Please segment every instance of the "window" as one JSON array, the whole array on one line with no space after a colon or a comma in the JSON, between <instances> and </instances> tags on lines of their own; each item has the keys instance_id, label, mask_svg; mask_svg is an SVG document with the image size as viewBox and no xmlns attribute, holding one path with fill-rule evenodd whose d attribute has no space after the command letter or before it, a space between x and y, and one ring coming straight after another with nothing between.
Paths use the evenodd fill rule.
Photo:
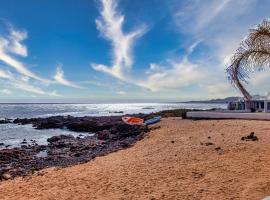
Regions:
<instances>
[{"instance_id":1,"label":"window","mask_svg":"<svg viewBox=\"0 0 270 200\"><path fill-rule=\"evenodd\" d=\"M267 102L267 110L270 110L270 102Z\"/></svg>"}]
</instances>

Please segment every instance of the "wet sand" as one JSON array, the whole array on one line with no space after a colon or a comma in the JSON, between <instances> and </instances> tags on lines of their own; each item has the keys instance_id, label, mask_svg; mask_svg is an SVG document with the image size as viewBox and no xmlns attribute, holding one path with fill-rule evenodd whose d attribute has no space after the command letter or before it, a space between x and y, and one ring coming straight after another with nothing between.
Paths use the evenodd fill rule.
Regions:
<instances>
[{"instance_id":1,"label":"wet sand","mask_svg":"<svg viewBox=\"0 0 270 200\"><path fill-rule=\"evenodd\" d=\"M241 199L245 200L261 199L270 194L270 121L224 120L182 120L178 118L163 119L158 125L162 127L148 133L143 140L137 142L133 147L110 154L102 157L98 157L87 163L66 168L51 168L32 176L0 182L0 199L18 200L29 199L56 199L60 200L65 199L75 200L84 199L157 199L220 199ZM259 141L242 141L241 137L249 135L253 130Z\"/></svg>"}]
</instances>

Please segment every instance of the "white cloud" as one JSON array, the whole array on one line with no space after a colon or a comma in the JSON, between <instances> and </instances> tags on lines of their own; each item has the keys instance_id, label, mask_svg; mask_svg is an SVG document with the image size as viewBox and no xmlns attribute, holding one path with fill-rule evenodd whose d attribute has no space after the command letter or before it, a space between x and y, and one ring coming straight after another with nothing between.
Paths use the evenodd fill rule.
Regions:
<instances>
[{"instance_id":1,"label":"white cloud","mask_svg":"<svg viewBox=\"0 0 270 200\"><path fill-rule=\"evenodd\" d=\"M222 0L218 1L214 0L191 0L180 3L181 7L174 15L177 30L180 30L182 38L185 44L192 44L186 50L187 54L182 61L174 61L179 59L175 58L168 62L150 63L149 69L145 71L144 77L138 78L127 73L133 66L132 52L131 51L134 44L137 33L140 33L137 37L143 34L144 30L134 31L134 39L132 36L129 42L126 38L133 33L123 34L124 16L120 14L117 8L116 2L112 0L102 0L101 18L96 21L97 27L105 38L111 42L113 47L113 62L111 67L101 64L92 64L93 69L109 74L123 81L135 84L153 91L176 91L180 89L197 88L204 95L208 94L214 96L236 95L237 91L226 81L224 68L230 59L230 57L246 34L248 30L252 25L261 21L262 17L257 12L258 3L253 0L234 0ZM190 56L200 43L204 49L204 52L198 55ZM190 60L194 58L195 56L196 60Z\"/></svg>"},{"instance_id":2,"label":"white cloud","mask_svg":"<svg viewBox=\"0 0 270 200\"><path fill-rule=\"evenodd\" d=\"M0 68L0 78L9 79L13 79L13 74L12 76L11 72L2 70Z\"/></svg>"},{"instance_id":3,"label":"white cloud","mask_svg":"<svg viewBox=\"0 0 270 200\"><path fill-rule=\"evenodd\" d=\"M25 31L19 31L15 30L12 26L9 30L9 35L6 37L0 36L0 61L1 61L13 68L23 75L26 76L30 77L37 80L45 82L49 81L45 79L40 77L26 68L23 63L11 56L10 54L14 54L25 57L27 56L27 50L26 46L22 44L22 41L27 38L27 32Z\"/></svg>"},{"instance_id":4,"label":"white cloud","mask_svg":"<svg viewBox=\"0 0 270 200\"><path fill-rule=\"evenodd\" d=\"M62 68L62 65L58 65L56 71L56 73L54 77L54 80L58 83L65 86L77 88L81 88L81 87L73 83L68 80L66 80L64 76L64 72Z\"/></svg>"},{"instance_id":5,"label":"white cloud","mask_svg":"<svg viewBox=\"0 0 270 200\"><path fill-rule=\"evenodd\" d=\"M12 92L10 90L6 89L2 89L1 91L0 89L0 93L7 95L11 94Z\"/></svg>"},{"instance_id":6,"label":"white cloud","mask_svg":"<svg viewBox=\"0 0 270 200\"><path fill-rule=\"evenodd\" d=\"M124 91L117 91L116 94L121 95L125 95L127 93Z\"/></svg>"},{"instance_id":7,"label":"white cloud","mask_svg":"<svg viewBox=\"0 0 270 200\"><path fill-rule=\"evenodd\" d=\"M29 84L29 83L21 81L16 80L12 82L12 86L18 89L28 92L42 95L57 96L59 96L54 92L50 92L44 91L44 90L40 88Z\"/></svg>"},{"instance_id":8,"label":"white cloud","mask_svg":"<svg viewBox=\"0 0 270 200\"><path fill-rule=\"evenodd\" d=\"M9 38L9 43L10 41L9 48L7 50L12 53L26 57L28 55L27 48L24 44L20 43L24 40L27 39L28 36L26 31L18 31L12 28L11 27Z\"/></svg>"},{"instance_id":9,"label":"white cloud","mask_svg":"<svg viewBox=\"0 0 270 200\"><path fill-rule=\"evenodd\" d=\"M35 86L30 83L30 79L34 79L46 84L52 83L52 81L42 78L34 73L27 69L22 62L18 60L15 56L28 57L27 47L22 43L27 37L27 31L21 31L17 30L9 23L8 35L4 36L0 34L0 60L8 66L11 67L17 71L17 73L13 73L0 69L0 78L8 81L5 82L13 88L32 93L43 95L56 96L60 96L55 92L48 92L39 87ZM8 90L4 89L0 92L8 94Z\"/></svg>"},{"instance_id":10,"label":"white cloud","mask_svg":"<svg viewBox=\"0 0 270 200\"><path fill-rule=\"evenodd\" d=\"M169 89L177 89L182 88L188 86L192 84L196 84L204 78L204 74L202 70L200 70L196 64L194 64L190 63L190 62L186 56L181 62L171 62L169 63L169 67L164 68L161 66L154 65L154 69L158 68L158 71L154 71L148 76L146 80L140 81L139 80L138 85L151 90L154 91L164 90ZM153 69L153 64L149 67Z\"/></svg>"},{"instance_id":11,"label":"white cloud","mask_svg":"<svg viewBox=\"0 0 270 200\"><path fill-rule=\"evenodd\" d=\"M269 14L266 8L270 6L270 1L243 0L222 0L218 1L212 0L189 0L184 2L185 6L181 5L178 9L173 9L172 15L174 16L175 30L185 35L185 41L189 44L202 39L202 44L204 48L203 56L199 57L196 57L198 63L202 63L210 73L206 76L209 77L200 82L200 86L203 94L208 92L210 96L221 96L241 94L227 82L224 68L228 67L231 57L236 50L243 39L247 34L249 29L254 27L254 25L260 23L262 19L267 18ZM253 86L265 83L270 74L265 72L261 74L256 74L255 78L250 80L251 85L250 88L255 88ZM207 91L203 90L207 87Z\"/></svg>"},{"instance_id":12,"label":"white cloud","mask_svg":"<svg viewBox=\"0 0 270 200\"><path fill-rule=\"evenodd\" d=\"M225 67L229 60L232 54L237 48L241 41L247 33L248 29L252 27L255 24L260 22L263 18L258 13L256 1L254 0L244 0L246 1L238 0L222 0L218 1L214 0L191 0L179 9L173 14L177 30L188 34L190 40L194 40L203 39L204 44L208 46L212 57L219 60L221 67Z\"/></svg>"},{"instance_id":13,"label":"white cloud","mask_svg":"<svg viewBox=\"0 0 270 200\"><path fill-rule=\"evenodd\" d=\"M109 74L121 80L127 80L127 74L126 76L127 71L131 69L133 63L132 52L132 48L136 39L141 36L146 32L146 27L140 27L133 31L128 33L124 33L123 30L124 16L120 14L118 10L117 11L117 6L116 1L112 0L101 0L102 7L100 19L96 20L97 29L100 31L104 38L105 38L111 42L113 49L113 62L111 67L101 64L92 64L92 68L98 71L104 72Z\"/></svg>"},{"instance_id":14,"label":"white cloud","mask_svg":"<svg viewBox=\"0 0 270 200\"><path fill-rule=\"evenodd\" d=\"M267 84L267 85L269 84L270 76L270 71L266 70L268 71L261 71L254 74L255 75L251 77L250 81L251 85L256 86L262 85L263 84Z\"/></svg>"},{"instance_id":15,"label":"white cloud","mask_svg":"<svg viewBox=\"0 0 270 200\"><path fill-rule=\"evenodd\" d=\"M65 79L63 70L62 70L61 66L58 66L54 77L54 81L43 78L37 75L25 67L25 66L16 56L27 57L28 55L27 47L22 42L26 39L28 35L25 30L21 31L17 30L9 23L8 30L8 35L4 36L0 34L0 60L8 66L16 70L17 73L12 73L9 71L5 71L0 69L0 78L8 80L8 83L14 88L33 93L43 95L56 96L60 96L55 92L48 92L43 89L32 84L33 79L40 81L39 83L47 86L50 84L55 84L55 83L71 87L79 88L81 87L77 85L68 80Z\"/></svg>"},{"instance_id":16,"label":"white cloud","mask_svg":"<svg viewBox=\"0 0 270 200\"><path fill-rule=\"evenodd\" d=\"M198 70L198 66L189 62L187 56L180 62L176 62L172 61L169 63L169 67L164 68L155 63L151 63L149 70L146 71L147 76L144 80L128 76L126 72L132 67L133 63L131 50L136 38L145 32L145 28L140 28L128 34L123 33L124 16L118 13L116 2L112 0L102 0L101 19L96 20L97 27L106 39L112 42L113 50L113 66L109 67L101 64L92 64L92 66L95 70L107 73L121 80L138 85L138 86L155 91L169 89L178 89L194 83L203 77L202 73ZM190 46L187 51L190 55L193 51L202 40L198 40Z\"/></svg>"},{"instance_id":17,"label":"white cloud","mask_svg":"<svg viewBox=\"0 0 270 200\"><path fill-rule=\"evenodd\" d=\"M231 96L235 96L239 95L239 93L236 88L234 88L227 82L223 82L225 83L218 83L212 84L207 86L207 90L208 92L211 96L220 97Z\"/></svg>"},{"instance_id":18,"label":"white cloud","mask_svg":"<svg viewBox=\"0 0 270 200\"><path fill-rule=\"evenodd\" d=\"M207 5L207 9L202 9L201 12L198 12L197 21L198 22L195 27L196 30L200 30L200 29L205 27L213 21L227 6L232 0L222 0L218 1L211 1L213 2Z\"/></svg>"},{"instance_id":19,"label":"white cloud","mask_svg":"<svg viewBox=\"0 0 270 200\"><path fill-rule=\"evenodd\" d=\"M0 68L0 78L5 79L9 82L6 82L13 87L21 90L37 94L44 95L55 96L59 96L57 93L53 92L49 92L45 91L42 89L38 87L34 86L29 83L28 84L28 79L25 79L25 77L17 77L13 74L11 72L2 70Z\"/></svg>"}]
</instances>

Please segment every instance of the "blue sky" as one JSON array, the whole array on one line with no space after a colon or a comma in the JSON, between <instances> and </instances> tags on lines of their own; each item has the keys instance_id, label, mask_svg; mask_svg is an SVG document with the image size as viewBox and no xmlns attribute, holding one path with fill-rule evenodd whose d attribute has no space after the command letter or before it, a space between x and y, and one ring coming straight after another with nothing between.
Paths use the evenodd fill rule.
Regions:
<instances>
[{"instance_id":1,"label":"blue sky","mask_svg":"<svg viewBox=\"0 0 270 200\"><path fill-rule=\"evenodd\" d=\"M269 17L270 0L181 0L151 0L145 1L135 0L68 0L64 1L56 0L28 0L23 1L11 0L0 2L0 102L75 102L172 101L215 98L241 94L228 83L225 72L229 59L249 30L264 19ZM266 71L252 75L248 88L254 93L266 94L269 90L270 72Z\"/></svg>"}]
</instances>

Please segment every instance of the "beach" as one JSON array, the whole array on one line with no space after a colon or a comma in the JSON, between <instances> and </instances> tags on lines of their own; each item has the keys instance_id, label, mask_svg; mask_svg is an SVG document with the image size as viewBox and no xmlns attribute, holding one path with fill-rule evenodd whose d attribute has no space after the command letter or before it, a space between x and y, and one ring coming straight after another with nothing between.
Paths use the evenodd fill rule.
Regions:
<instances>
[{"instance_id":1,"label":"beach","mask_svg":"<svg viewBox=\"0 0 270 200\"><path fill-rule=\"evenodd\" d=\"M261 199L269 195L270 185L270 154L269 150L270 144L270 125L268 121L228 120L183 120L179 118L167 118L155 125L161 127L147 133L144 138L129 148L96 158L87 163L64 168L51 168L40 171L31 176L0 182L1 199L47 199L155 199L256 199ZM244 136L248 135L253 131L259 140L253 141L240 140Z\"/></svg>"}]
</instances>

